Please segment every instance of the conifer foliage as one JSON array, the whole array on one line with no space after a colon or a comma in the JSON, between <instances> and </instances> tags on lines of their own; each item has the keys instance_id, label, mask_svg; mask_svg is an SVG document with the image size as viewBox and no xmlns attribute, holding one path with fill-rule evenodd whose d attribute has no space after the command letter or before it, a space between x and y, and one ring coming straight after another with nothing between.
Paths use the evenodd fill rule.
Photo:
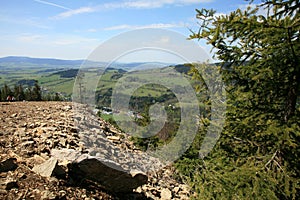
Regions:
<instances>
[{"instance_id":1,"label":"conifer foliage","mask_svg":"<svg viewBox=\"0 0 300 200\"><path fill-rule=\"evenodd\" d=\"M190 39L206 40L211 47L216 59L222 61L220 71L226 85L227 101L226 122L221 136L213 151L203 160L196 156L195 151L197 145L193 145L182 160L177 163L178 167L199 194L199 199L300 199L300 170L299 166L300 154L300 111L299 107L300 85L300 5L299 0L266 0L256 7L252 5L245 10L238 9L227 15L215 15L215 11L206 9L196 10L200 26L199 30L191 32ZM265 14L260 15L258 11L264 9Z\"/></svg>"}]
</instances>

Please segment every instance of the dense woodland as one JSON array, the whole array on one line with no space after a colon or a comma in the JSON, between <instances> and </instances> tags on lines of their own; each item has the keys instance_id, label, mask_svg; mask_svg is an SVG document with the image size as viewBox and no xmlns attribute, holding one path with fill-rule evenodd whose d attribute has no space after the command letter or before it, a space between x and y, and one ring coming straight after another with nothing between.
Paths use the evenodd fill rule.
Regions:
<instances>
[{"instance_id":1,"label":"dense woodland","mask_svg":"<svg viewBox=\"0 0 300 200\"><path fill-rule=\"evenodd\" d=\"M53 94L48 93L43 95L41 87L36 80L33 86L17 84L12 88L5 84L1 89L0 87L0 101L50 101L60 101L64 98L57 93Z\"/></svg>"},{"instance_id":2,"label":"dense woodland","mask_svg":"<svg viewBox=\"0 0 300 200\"><path fill-rule=\"evenodd\" d=\"M238 9L227 15L215 15L216 11L203 9L197 11L196 17L199 21L199 30L193 30L189 39L204 40L212 47L216 59L222 61L219 70L226 85L227 106L226 115L226 121L220 138L212 151L203 159L199 154L202 140L206 133L210 120L210 115L202 116L202 124L200 132L189 151L176 163L177 167L188 181L199 194L199 199L300 199L300 107L299 103L300 89L300 4L299 0L264 0L257 8L253 6L244 11ZM197 66L195 65L192 70L195 79L200 79L197 73ZM207 100L207 113L211 112L210 107L211 101ZM259 15L258 10L264 9L265 15ZM207 89L204 84L201 89Z\"/></svg>"}]
</instances>

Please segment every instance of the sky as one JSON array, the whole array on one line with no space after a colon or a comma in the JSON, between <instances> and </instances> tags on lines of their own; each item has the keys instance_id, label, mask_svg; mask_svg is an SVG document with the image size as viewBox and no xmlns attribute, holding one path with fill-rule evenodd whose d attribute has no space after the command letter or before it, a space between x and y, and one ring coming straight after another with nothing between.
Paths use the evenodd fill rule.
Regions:
<instances>
[{"instance_id":1,"label":"sky","mask_svg":"<svg viewBox=\"0 0 300 200\"><path fill-rule=\"evenodd\" d=\"M23 56L43 58L74 59L85 59L89 57L95 49L105 43L110 43L114 40L120 43L116 46L121 45L126 46L130 45L131 40L135 38L134 34L129 35L134 38L119 37L129 32L145 28L158 28L175 32L186 38L191 34L190 29L197 30L197 22L195 9L208 8L213 8L219 13L227 13L238 8L244 7L249 3L242 0L132 0L85 0L1 0L0 8L0 57L11 56ZM174 43L175 41L162 36L159 41L166 43ZM209 52L209 47L203 43L198 43L205 51ZM152 33L144 34L145 40L152 41L148 39ZM143 56L136 56L132 55L128 57L138 57L142 60Z\"/></svg>"}]
</instances>

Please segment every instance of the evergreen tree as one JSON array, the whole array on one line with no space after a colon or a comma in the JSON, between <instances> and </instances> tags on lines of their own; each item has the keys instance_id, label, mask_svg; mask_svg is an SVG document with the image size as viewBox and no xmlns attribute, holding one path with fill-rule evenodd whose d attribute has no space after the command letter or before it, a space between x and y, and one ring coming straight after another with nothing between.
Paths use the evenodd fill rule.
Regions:
<instances>
[{"instance_id":1,"label":"evergreen tree","mask_svg":"<svg viewBox=\"0 0 300 200\"><path fill-rule=\"evenodd\" d=\"M41 87L39 86L38 81L36 81L33 87L32 91L33 99L31 100L37 101L41 101L42 99Z\"/></svg>"},{"instance_id":2,"label":"evergreen tree","mask_svg":"<svg viewBox=\"0 0 300 200\"><path fill-rule=\"evenodd\" d=\"M14 85L13 94L16 99L17 101L18 99L19 93L19 89L17 85Z\"/></svg>"},{"instance_id":3,"label":"evergreen tree","mask_svg":"<svg viewBox=\"0 0 300 200\"><path fill-rule=\"evenodd\" d=\"M13 93L9 87L8 88L7 84L5 84L2 89L1 93L2 97L2 100L6 101L4 100L6 100L8 96L12 96L13 94Z\"/></svg>"},{"instance_id":4,"label":"evergreen tree","mask_svg":"<svg viewBox=\"0 0 300 200\"><path fill-rule=\"evenodd\" d=\"M26 87L28 88L25 88L25 93L24 91L25 95L25 99L26 101L30 101L34 100L33 97L33 93L31 88L30 87Z\"/></svg>"},{"instance_id":5,"label":"evergreen tree","mask_svg":"<svg viewBox=\"0 0 300 200\"><path fill-rule=\"evenodd\" d=\"M60 98L59 93L55 93L54 99L52 100L57 101L61 101L61 96Z\"/></svg>"},{"instance_id":6,"label":"evergreen tree","mask_svg":"<svg viewBox=\"0 0 300 200\"><path fill-rule=\"evenodd\" d=\"M21 84L20 86L19 84L18 89L18 93L19 93L17 97L17 100L21 101L25 100L25 95L24 90Z\"/></svg>"},{"instance_id":7,"label":"evergreen tree","mask_svg":"<svg viewBox=\"0 0 300 200\"><path fill-rule=\"evenodd\" d=\"M298 0L266 0L259 6L268 10L267 16L257 15L258 8L249 8L244 11L239 9L227 15L214 16L215 11L203 9L197 11L197 18L202 22L199 30L191 34L190 39L205 39L214 49L215 57L222 62L222 72L224 81L227 85L227 94L228 100L227 105L226 122L222 136L215 148L206 159L201 160L188 153L191 157L186 156L178 165L180 169L193 184L201 199L300 199L300 170L298 165L300 156L300 128L299 123L300 119L299 108L296 103L300 93L300 66L299 62L300 50L300 5ZM189 172L193 169L193 173Z\"/></svg>"}]
</instances>

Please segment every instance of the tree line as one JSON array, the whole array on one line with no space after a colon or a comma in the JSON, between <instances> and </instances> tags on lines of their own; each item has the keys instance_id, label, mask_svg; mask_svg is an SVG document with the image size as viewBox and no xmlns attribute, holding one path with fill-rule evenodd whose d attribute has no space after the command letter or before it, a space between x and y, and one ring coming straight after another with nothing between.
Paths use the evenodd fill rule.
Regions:
<instances>
[{"instance_id":1,"label":"tree line","mask_svg":"<svg viewBox=\"0 0 300 200\"><path fill-rule=\"evenodd\" d=\"M33 86L26 86L19 84L20 85L15 84L13 88L9 87L6 83L1 89L0 87L0 101L60 101L64 99L57 93L53 94L49 93L43 95L41 87L36 80Z\"/></svg>"}]
</instances>

